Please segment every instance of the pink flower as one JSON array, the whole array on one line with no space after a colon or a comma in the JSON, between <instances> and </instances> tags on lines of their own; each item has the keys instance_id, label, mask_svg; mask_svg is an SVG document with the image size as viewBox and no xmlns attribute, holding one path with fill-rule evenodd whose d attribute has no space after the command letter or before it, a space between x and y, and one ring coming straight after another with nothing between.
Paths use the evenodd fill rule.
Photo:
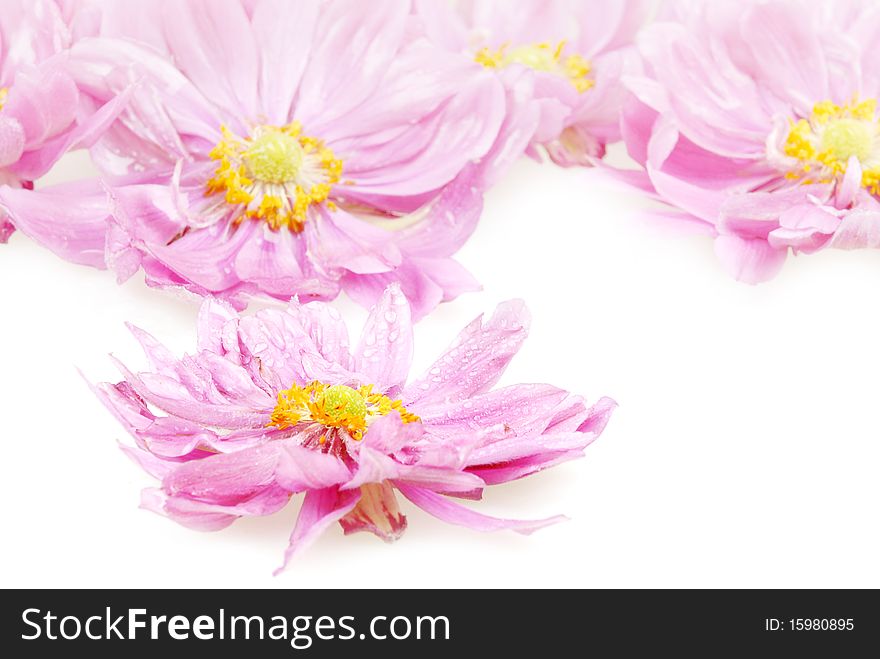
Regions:
<instances>
[{"instance_id":1,"label":"pink flower","mask_svg":"<svg viewBox=\"0 0 880 659\"><path fill-rule=\"evenodd\" d=\"M638 60L631 46L635 33L647 17L649 4L644 0L519 0L515 4L505 0L465 0L455 3L432 0L417 0L416 7L426 33L437 43L453 52L464 53L498 74L508 93L508 112L503 130L487 164L497 169L486 174L490 181L497 177L503 167L525 152L538 159L540 147L559 165L587 165L604 154L606 143L619 140L619 114L626 92L619 79L627 72L635 72Z\"/></svg>"},{"instance_id":2,"label":"pink flower","mask_svg":"<svg viewBox=\"0 0 880 659\"><path fill-rule=\"evenodd\" d=\"M125 379L120 384L99 384L96 393L135 438L137 446L123 449L162 484L143 493L142 506L195 529L217 531L243 516L272 514L286 505L293 494L306 494L286 555L285 563L337 520L346 532L369 531L388 541L398 538L407 525L394 491L441 520L483 531L511 529L525 534L558 520L518 521L487 517L449 498L479 499L485 486L511 481L578 456L601 432L615 404L605 397L588 409L582 398L550 385L528 384L492 389L527 335L528 315L521 301L503 303L488 322L477 317L424 375L406 384L413 347L410 307L399 286L392 285L373 308L356 348L350 351L347 329L329 304L292 302L285 310L273 309L242 318L226 303L209 299L203 303L199 321L198 352L178 360L146 332L132 328L150 360L150 371L136 374L119 364Z\"/></svg>"},{"instance_id":3,"label":"pink flower","mask_svg":"<svg viewBox=\"0 0 880 659\"><path fill-rule=\"evenodd\" d=\"M5 206L8 198L26 198L35 181L45 174L63 154L72 149L90 146L118 112L121 99L109 99L110 103L101 109L87 107L82 102L76 85L63 68L64 51L71 43L70 32L57 4L48 0L4 0L0 14L0 187L0 205ZM25 222L17 227L68 258L94 264L92 255L81 249L82 237L65 226L57 226L47 232L40 218L34 218L34 222ZM5 212L0 211L0 243L5 243L16 227Z\"/></svg>"},{"instance_id":4,"label":"pink flower","mask_svg":"<svg viewBox=\"0 0 880 659\"><path fill-rule=\"evenodd\" d=\"M622 127L629 152L645 169L645 185L661 199L710 228L716 235L716 251L726 268L739 279L753 284L771 278L780 270L788 252L809 254L826 247L851 248L880 246L880 125L876 104L880 90L880 65L873 52L880 29L880 12L875 5L861 3L767 1L686 3L668 19L646 29L638 40L647 75L627 80L637 99L626 109Z\"/></svg>"},{"instance_id":5,"label":"pink flower","mask_svg":"<svg viewBox=\"0 0 880 659\"><path fill-rule=\"evenodd\" d=\"M342 290L369 307L389 283L398 282L420 317L442 301L479 286L451 256L469 236L482 209L476 164L492 147L504 114L504 92L495 77L467 57L453 57L413 33L409 3L403 0L300 2L265 0L257 2L188 0L119 7L119 3L91 4L90 19L76 22L80 33L104 35L80 40L72 50L70 69L81 86L97 101L110 98L132 82L140 82L125 112L91 153L109 180L114 208L106 245L106 261L124 279L143 267L150 285L182 287L198 294L227 298L240 308L249 295L332 299Z\"/></svg>"}]
</instances>

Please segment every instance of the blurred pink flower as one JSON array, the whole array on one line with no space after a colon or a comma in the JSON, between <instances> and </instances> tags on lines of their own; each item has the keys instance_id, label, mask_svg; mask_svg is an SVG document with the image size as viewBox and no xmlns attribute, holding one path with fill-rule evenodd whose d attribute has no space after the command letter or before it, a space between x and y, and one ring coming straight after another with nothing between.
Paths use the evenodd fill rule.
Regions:
<instances>
[{"instance_id":1,"label":"blurred pink flower","mask_svg":"<svg viewBox=\"0 0 880 659\"><path fill-rule=\"evenodd\" d=\"M541 148L559 165L587 165L604 154L606 144L619 139L619 117L625 91L620 81L622 75L637 72L638 58L631 44L636 32L646 20L651 4L646 0L518 0L515 4L504 0L461 0L457 2L439 2L435 0L416 0L416 13L421 18L422 28L434 42L453 52L466 54L497 74L504 84L508 94L508 113L491 158L487 159L487 178L491 183L505 166L525 152L538 159Z\"/></svg>"},{"instance_id":2,"label":"blurred pink flower","mask_svg":"<svg viewBox=\"0 0 880 659\"><path fill-rule=\"evenodd\" d=\"M644 167L644 177L623 173L716 234L716 251L725 267L738 279L754 284L776 276L788 253L811 253L829 246L847 249L880 246L880 118L876 108L880 87L880 64L873 51L880 33L880 7L862 2L774 2L688 2L674 5L665 20L646 28L638 40L646 75L630 77L626 82L636 98L626 109L623 122L624 136L630 155Z\"/></svg>"},{"instance_id":3,"label":"blurred pink flower","mask_svg":"<svg viewBox=\"0 0 880 659\"><path fill-rule=\"evenodd\" d=\"M373 304L390 282L398 282L419 317L462 292L479 288L473 278L450 257L471 234L483 205L476 164L494 144L505 110L504 91L495 77L467 57L453 57L413 33L409 2L398 0L223 1L189 0L138 4L87 3L74 27L82 37L72 50L69 68L81 87L99 103L138 81L126 111L91 153L109 181L114 207L106 245L106 262L124 279L143 267L150 285L183 287L195 293L227 298L240 308L251 295L333 299L341 289L366 306Z\"/></svg>"},{"instance_id":4,"label":"blurred pink flower","mask_svg":"<svg viewBox=\"0 0 880 659\"><path fill-rule=\"evenodd\" d=\"M337 312L325 302L291 303L286 310L271 309L241 318L226 302L205 300L199 317L198 352L178 360L146 332L132 328L150 360L150 371L137 374L118 364L125 378L120 384L99 384L95 392L135 438L137 446L123 449L162 484L144 492L142 506L198 530L218 530L242 516L270 515L286 505L293 494L306 493L286 554L285 563L337 520L346 532L369 531L390 542L407 527L394 491L439 519L483 531L510 529L526 533L559 520L517 521L487 517L449 498L479 499L484 487L517 479L578 456L601 433L615 405L605 397L589 409L582 398L550 385L528 384L492 389L527 335L528 315L521 301L503 303L488 322L477 317L424 375L406 384L413 348L410 307L397 284L388 288L371 312L356 348L350 351L347 331Z\"/></svg>"},{"instance_id":5,"label":"blurred pink flower","mask_svg":"<svg viewBox=\"0 0 880 659\"><path fill-rule=\"evenodd\" d=\"M4 0L0 6L0 187L0 205L4 205L8 196L26 196L36 180L48 172L62 155L72 149L90 146L113 119L122 101L110 97L105 108L84 108L75 81L63 70L65 51L71 42L70 32L58 5L50 0ZM46 230L44 219L38 217L17 227L66 257L95 265L94 255L81 249L83 241L88 243L88 228L81 233L63 225ZM5 212L0 211L0 243L5 243L16 227Z\"/></svg>"}]
</instances>

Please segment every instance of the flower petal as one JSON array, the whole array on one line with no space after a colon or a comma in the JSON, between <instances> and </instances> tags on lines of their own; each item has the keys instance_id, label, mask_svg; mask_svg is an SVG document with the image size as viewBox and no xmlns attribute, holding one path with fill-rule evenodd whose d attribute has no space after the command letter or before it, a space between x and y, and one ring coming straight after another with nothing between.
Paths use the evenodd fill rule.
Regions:
<instances>
[{"instance_id":1,"label":"flower petal","mask_svg":"<svg viewBox=\"0 0 880 659\"><path fill-rule=\"evenodd\" d=\"M0 205L17 229L64 259L77 263L103 269L105 265L104 256L104 247L110 209L106 194L95 181L50 187L37 191L0 186Z\"/></svg>"},{"instance_id":2,"label":"flower petal","mask_svg":"<svg viewBox=\"0 0 880 659\"><path fill-rule=\"evenodd\" d=\"M361 496L359 491L345 491L341 492L335 487L330 487L318 490L309 490L306 494L300 512L281 566L273 573L277 576L284 570L295 555L309 546L322 533L331 525L353 510Z\"/></svg>"},{"instance_id":3,"label":"flower petal","mask_svg":"<svg viewBox=\"0 0 880 659\"><path fill-rule=\"evenodd\" d=\"M439 519L448 523L467 527L479 531L487 532L501 530L511 530L524 535L528 535L541 528L566 520L565 516L557 516L540 520L514 520L497 518L481 514L452 501L445 497L429 490L404 484L395 484L397 488L406 498L426 512Z\"/></svg>"},{"instance_id":4,"label":"flower petal","mask_svg":"<svg viewBox=\"0 0 880 659\"><path fill-rule=\"evenodd\" d=\"M351 477L350 471L340 459L334 456L300 446L292 441L279 442L278 452L279 458L275 468L275 477L278 484L290 492L300 492L306 490L316 490L344 483Z\"/></svg>"},{"instance_id":5,"label":"flower petal","mask_svg":"<svg viewBox=\"0 0 880 659\"><path fill-rule=\"evenodd\" d=\"M715 239L715 251L725 269L735 278L746 283L755 284L772 279L781 269L785 261L787 252L783 249L775 249L762 239L747 239L736 236L721 235Z\"/></svg>"},{"instance_id":6,"label":"flower petal","mask_svg":"<svg viewBox=\"0 0 880 659\"><path fill-rule=\"evenodd\" d=\"M396 391L405 381L409 372L413 351L412 323L409 303L398 285L391 285L385 292L380 300L371 311L354 354L355 370L362 374L381 392Z\"/></svg>"},{"instance_id":7,"label":"flower petal","mask_svg":"<svg viewBox=\"0 0 880 659\"><path fill-rule=\"evenodd\" d=\"M369 531L387 542L391 542L399 539L407 527L406 517L401 513L392 486L387 482L366 484L360 488L360 499L356 507L339 520L346 535L362 531Z\"/></svg>"},{"instance_id":8,"label":"flower petal","mask_svg":"<svg viewBox=\"0 0 880 659\"><path fill-rule=\"evenodd\" d=\"M491 319L484 324L481 315L462 331L450 347L423 376L408 385L401 396L405 404L428 404L438 402L454 402L487 391L496 383L512 358L517 353L528 333L530 318L524 302L516 300L500 304Z\"/></svg>"}]
</instances>

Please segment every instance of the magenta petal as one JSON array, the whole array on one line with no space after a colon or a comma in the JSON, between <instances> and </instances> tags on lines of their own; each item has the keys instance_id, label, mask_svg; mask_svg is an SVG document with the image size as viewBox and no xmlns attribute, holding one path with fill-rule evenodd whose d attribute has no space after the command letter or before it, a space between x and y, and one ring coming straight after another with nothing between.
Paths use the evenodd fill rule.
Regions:
<instances>
[{"instance_id":1,"label":"magenta petal","mask_svg":"<svg viewBox=\"0 0 880 659\"><path fill-rule=\"evenodd\" d=\"M281 566L273 572L276 576L284 570L295 555L305 549L321 535L327 528L350 512L356 505L361 495L359 491L347 491L341 492L335 487L329 487L324 489L307 491L296 524L293 531Z\"/></svg>"},{"instance_id":2,"label":"magenta petal","mask_svg":"<svg viewBox=\"0 0 880 659\"><path fill-rule=\"evenodd\" d=\"M320 489L346 482L351 476L350 471L340 459L334 456L300 446L292 441L283 441L278 449L278 461L275 467L275 479L280 486L291 492L297 492Z\"/></svg>"},{"instance_id":3,"label":"magenta petal","mask_svg":"<svg viewBox=\"0 0 880 659\"><path fill-rule=\"evenodd\" d=\"M395 483L398 490L413 503L426 512L439 519L448 523L467 527L479 531L486 532L502 530L510 530L527 535L541 528L566 520L565 516L557 516L540 520L514 520L497 518L480 514L450 500L446 497L426 489Z\"/></svg>"},{"instance_id":4,"label":"magenta petal","mask_svg":"<svg viewBox=\"0 0 880 659\"><path fill-rule=\"evenodd\" d=\"M170 496L158 489L149 489L144 491L141 504L142 508L161 514L189 528L205 531L212 531L224 528L242 516L263 516L275 513L288 503L289 494L279 488L267 488L249 499L233 505L223 505L205 502L179 496Z\"/></svg>"},{"instance_id":5,"label":"magenta petal","mask_svg":"<svg viewBox=\"0 0 880 659\"><path fill-rule=\"evenodd\" d=\"M520 479L543 470L571 460L583 457L583 450L571 450L573 451L553 452L531 455L519 459L492 465L485 465L469 468L469 472L478 476L488 485L495 485Z\"/></svg>"},{"instance_id":6,"label":"magenta petal","mask_svg":"<svg viewBox=\"0 0 880 659\"><path fill-rule=\"evenodd\" d=\"M275 443L269 443L233 453L219 454L207 458L185 462L163 479L163 489L170 495L183 495L187 497L221 505L233 505L250 498L274 484L276 466L279 462L279 450Z\"/></svg>"},{"instance_id":7,"label":"magenta petal","mask_svg":"<svg viewBox=\"0 0 880 659\"><path fill-rule=\"evenodd\" d=\"M181 500L174 500L157 487L143 490L141 497L141 508L167 517L188 528L200 531L218 531L227 527L236 520L237 516L226 512L222 512L195 501Z\"/></svg>"}]
</instances>

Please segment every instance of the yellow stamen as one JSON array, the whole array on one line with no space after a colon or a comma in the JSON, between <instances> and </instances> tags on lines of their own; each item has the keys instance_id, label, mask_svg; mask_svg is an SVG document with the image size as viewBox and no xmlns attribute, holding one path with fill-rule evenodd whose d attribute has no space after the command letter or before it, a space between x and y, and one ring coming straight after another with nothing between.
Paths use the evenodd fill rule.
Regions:
<instances>
[{"instance_id":1,"label":"yellow stamen","mask_svg":"<svg viewBox=\"0 0 880 659\"><path fill-rule=\"evenodd\" d=\"M407 411L400 400L393 400L382 394L372 393L372 385L363 386L357 389L344 385L329 385L316 381L304 387L297 385L279 393L276 406L267 425L285 429L302 424L317 423L328 429L333 428L346 430L353 439L361 440L369 424L375 419L396 410L405 424L420 421L419 417ZM318 443L323 445L326 441L326 435L322 435Z\"/></svg>"},{"instance_id":2,"label":"yellow stamen","mask_svg":"<svg viewBox=\"0 0 880 659\"><path fill-rule=\"evenodd\" d=\"M854 156L859 162L862 169L861 185L873 194L880 194L880 125L876 117L876 100L868 99L839 106L831 101L824 101L816 104L808 118L792 121L782 151L799 162L797 169L786 173L786 178L800 181L805 184L812 182L830 183L845 176L848 162ZM818 176L811 176L814 169L820 171Z\"/></svg>"},{"instance_id":3,"label":"yellow stamen","mask_svg":"<svg viewBox=\"0 0 880 659\"><path fill-rule=\"evenodd\" d=\"M273 230L277 231L285 227L294 232L302 231L310 207L323 204L329 210L335 210L335 205L328 201L334 185L341 180L343 164L320 139L303 135L298 121L284 126L258 126L250 137L241 138L233 133L225 126L221 127L222 139L208 155L219 163L213 177L206 182L205 191L206 196L223 194L226 204L237 207L233 222L237 224L248 218L262 220Z\"/></svg>"},{"instance_id":4,"label":"yellow stamen","mask_svg":"<svg viewBox=\"0 0 880 659\"><path fill-rule=\"evenodd\" d=\"M530 67L535 70L553 73L567 78L579 93L585 92L594 86L595 82L588 77L592 71L589 61L577 54L571 54L564 58L563 53L567 43L563 40L554 46L546 42L521 46L508 51L508 45L504 44L495 51L483 46L475 55L475 61L487 68L500 68L515 63Z\"/></svg>"},{"instance_id":5,"label":"yellow stamen","mask_svg":"<svg viewBox=\"0 0 880 659\"><path fill-rule=\"evenodd\" d=\"M0 90L0 110L2 110L7 100L9 88L3 87Z\"/></svg>"}]
</instances>

